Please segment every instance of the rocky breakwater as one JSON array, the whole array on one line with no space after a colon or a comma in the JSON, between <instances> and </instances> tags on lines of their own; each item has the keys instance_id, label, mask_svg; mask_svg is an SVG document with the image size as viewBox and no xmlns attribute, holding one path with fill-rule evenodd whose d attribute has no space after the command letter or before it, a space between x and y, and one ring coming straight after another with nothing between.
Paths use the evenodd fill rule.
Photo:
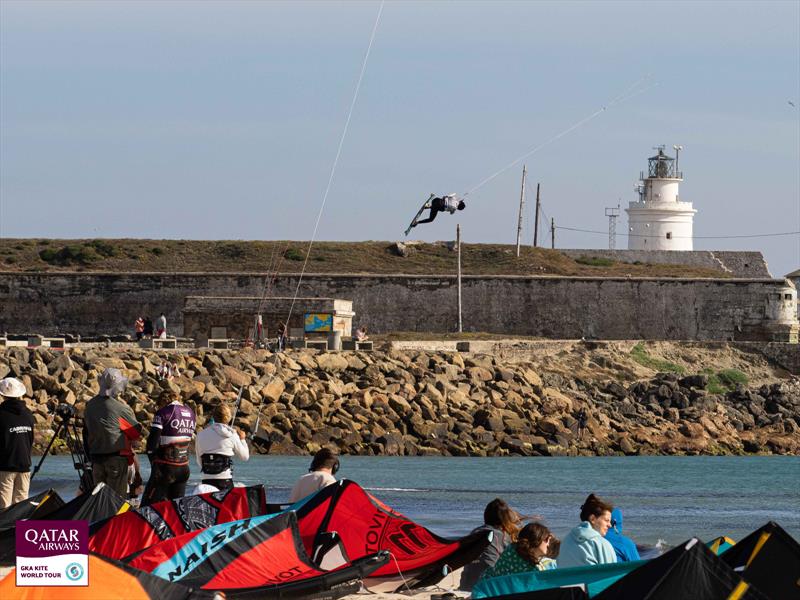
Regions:
<instances>
[{"instance_id":1,"label":"rocky breakwater","mask_svg":"<svg viewBox=\"0 0 800 600\"><path fill-rule=\"evenodd\" d=\"M107 366L121 369L131 381L123 397L141 422L148 425L155 409L155 400L162 389L176 390L195 411L202 426L215 405L222 401L233 402L240 387L244 390L237 425L254 435L253 446L263 453L310 454L326 444L338 447L342 453L376 455L547 455L800 453L800 383L785 380L753 389L740 386L724 394L711 394L706 375L682 376L663 374L626 384L613 381L590 381L538 370L531 363L504 364L490 356L422 352L326 353L299 351L275 356L265 351L195 351L169 354L135 349L70 349L64 353L10 347L0 354L0 377L16 376L25 383L37 422L37 443L44 445L52 434L54 405L60 402L74 405L78 413L98 390L97 377ZM182 373L170 381L158 380L155 369L164 360L174 361ZM586 431L579 437L577 415L584 407L588 415ZM259 406L261 411L259 432L254 432Z\"/></svg>"}]
</instances>

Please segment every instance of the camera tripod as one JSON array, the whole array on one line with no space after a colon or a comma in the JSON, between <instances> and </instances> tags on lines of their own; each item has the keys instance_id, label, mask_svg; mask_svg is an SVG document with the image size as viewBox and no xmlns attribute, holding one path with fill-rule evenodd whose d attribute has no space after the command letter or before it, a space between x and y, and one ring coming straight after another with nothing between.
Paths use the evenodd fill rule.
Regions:
<instances>
[{"instance_id":1,"label":"camera tripod","mask_svg":"<svg viewBox=\"0 0 800 600\"><path fill-rule=\"evenodd\" d=\"M87 457L82 441L82 437L78 429L77 418L73 407L67 404L58 404L55 410L55 414L60 417L60 421L38 463L31 474L31 480L35 477L57 438L63 431L63 438L70 452L74 468L79 472L80 488L85 493L91 492L94 486L92 469Z\"/></svg>"}]
</instances>

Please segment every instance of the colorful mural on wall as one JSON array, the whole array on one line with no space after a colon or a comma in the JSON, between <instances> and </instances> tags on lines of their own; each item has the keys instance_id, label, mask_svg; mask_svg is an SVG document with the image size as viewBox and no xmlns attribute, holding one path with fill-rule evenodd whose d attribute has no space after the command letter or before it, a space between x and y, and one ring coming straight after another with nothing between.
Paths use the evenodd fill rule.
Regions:
<instances>
[{"instance_id":1,"label":"colorful mural on wall","mask_svg":"<svg viewBox=\"0 0 800 600\"><path fill-rule=\"evenodd\" d=\"M304 329L306 333L327 332L331 332L333 329L333 313L306 313L304 316Z\"/></svg>"}]
</instances>

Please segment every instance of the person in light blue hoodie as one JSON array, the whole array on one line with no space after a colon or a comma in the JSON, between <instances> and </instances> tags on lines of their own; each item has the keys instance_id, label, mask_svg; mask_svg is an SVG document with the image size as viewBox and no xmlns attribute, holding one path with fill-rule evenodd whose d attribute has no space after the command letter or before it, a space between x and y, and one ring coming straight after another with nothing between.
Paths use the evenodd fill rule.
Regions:
<instances>
[{"instance_id":1,"label":"person in light blue hoodie","mask_svg":"<svg viewBox=\"0 0 800 600\"><path fill-rule=\"evenodd\" d=\"M559 568L613 563L617 562L616 554L612 545L604 537L610 526L612 506L591 493L581 507L580 517L582 522L570 532L562 541L558 561Z\"/></svg>"},{"instance_id":2,"label":"person in light blue hoodie","mask_svg":"<svg viewBox=\"0 0 800 600\"><path fill-rule=\"evenodd\" d=\"M623 518L621 510L615 507L611 513L611 525L605 535L605 539L610 542L614 549L617 557L618 562L625 562L641 560L636 544L631 539L626 536L622 535L623 523Z\"/></svg>"}]
</instances>

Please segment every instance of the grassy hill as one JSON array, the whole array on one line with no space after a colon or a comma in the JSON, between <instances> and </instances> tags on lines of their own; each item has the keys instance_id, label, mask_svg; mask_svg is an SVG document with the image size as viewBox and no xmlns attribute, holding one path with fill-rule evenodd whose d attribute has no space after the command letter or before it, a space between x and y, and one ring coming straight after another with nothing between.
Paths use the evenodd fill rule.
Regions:
<instances>
[{"instance_id":1,"label":"grassy hill","mask_svg":"<svg viewBox=\"0 0 800 600\"><path fill-rule=\"evenodd\" d=\"M296 273L301 271L309 242L285 241L212 241L190 240L102 239L85 240L19 239L0 239L0 272L82 271L119 272L264 272ZM538 275L664 277L727 277L725 273L709 269L674 265L620 263L593 256L591 249L575 261L556 250L525 247L517 259L514 246L494 244L464 244L462 248L462 273L468 275ZM406 256L399 256L394 243L368 240L364 242L316 242L311 250L306 273L398 274L454 274L456 270L456 253L445 243L408 243Z\"/></svg>"}]
</instances>

